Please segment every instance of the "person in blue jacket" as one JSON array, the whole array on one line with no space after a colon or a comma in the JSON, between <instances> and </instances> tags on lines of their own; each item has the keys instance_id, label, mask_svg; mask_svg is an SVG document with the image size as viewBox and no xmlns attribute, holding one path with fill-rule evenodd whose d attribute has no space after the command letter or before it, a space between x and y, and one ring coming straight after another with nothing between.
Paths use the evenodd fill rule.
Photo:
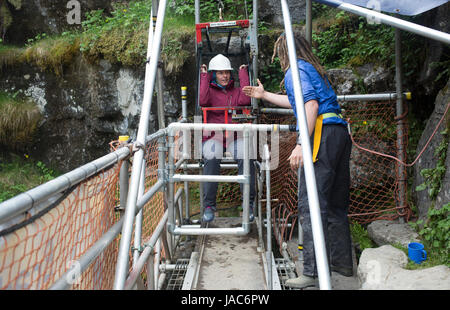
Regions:
<instances>
[{"instance_id":1,"label":"person in blue jacket","mask_svg":"<svg viewBox=\"0 0 450 310\"><path fill-rule=\"evenodd\" d=\"M311 141L313 160L323 227L330 269L346 276L353 276L353 265L348 216L350 180L350 171L349 164L352 143L348 131L346 122L341 116L341 110L335 93L324 69L317 58L313 53L308 42L301 36L296 35L295 40L296 52L307 122L308 131ZM303 274L298 277L286 281L287 286L301 288L318 284L312 232L306 186L304 182L299 189L298 209L301 226L303 230L303 244L304 264ZM297 118L292 72L290 68L286 38L283 33L275 43L273 59L278 56L282 70L285 74L284 83L286 94L277 94L266 91L258 79L258 86L247 86L243 90L248 96L264 100L285 108L292 108ZM296 170L301 167L301 177L304 181L302 146L298 138L297 143L289 158L291 168Z\"/></svg>"}]
</instances>

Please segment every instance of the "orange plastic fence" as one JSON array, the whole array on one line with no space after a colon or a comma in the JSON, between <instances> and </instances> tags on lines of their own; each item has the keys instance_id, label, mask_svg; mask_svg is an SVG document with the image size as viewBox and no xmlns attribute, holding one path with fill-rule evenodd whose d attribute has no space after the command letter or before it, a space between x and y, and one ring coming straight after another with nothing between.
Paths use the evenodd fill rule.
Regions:
<instances>
[{"instance_id":1,"label":"orange plastic fence","mask_svg":"<svg viewBox=\"0 0 450 310\"><path fill-rule=\"evenodd\" d=\"M121 162L89 178L70 190L44 214L12 227L0 227L0 289L49 289L65 272L70 271L70 276L66 278L72 289L89 289L100 290L113 288L120 235L94 261L82 274L76 274L78 261L83 254L119 220L120 214L116 208L119 204L118 180ZM149 238L164 214L163 192L159 192L143 207L142 244ZM158 158L157 141L149 142L146 151L146 175L145 186L147 190L157 181ZM131 265L132 252L130 249L130 267Z\"/></svg>"},{"instance_id":2,"label":"orange plastic fence","mask_svg":"<svg viewBox=\"0 0 450 310\"><path fill-rule=\"evenodd\" d=\"M47 289L66 272L72 269L80 258L121 216L116 209L119 203L118 179L121 163L120 163L93 176L71 189L44 214L30 218L18 226L8 227L0 227L0 289ZM394 160L369 153L353 147L351 161L351 200L349 214L349 219L362 223L366 223L379 219L392 219L410 214L409 206L397 206L398 188L397 164ZM290 167L287 160L295 144L296 133L280 133L278 167L271 172L272 216L275 236L279 244L291 238L297 222L297 175ZM391 155L397 156L397 148L396 125L394 104L390 102L362 103L345 106L344 117L351 120L353 137L358 144L366 148ZM112 289L119 244L119 236L79 277L67 279L73 289ZM142 245L148 240L164 214L164 192L158 192L143 208ZM147 191L157 181L158 157L158 143L155 139L146 146L146 175L145 186ZM220 187L218 197L218 210L223 203L240 205L242 198L237 184L228 184ZM279 116L264 114L259 122L264 123L290 124L295 122L294 116ZM406 150L407 134L405 129L405 136L401 138L404 144L401 149ZM235 174L235 171L222 171L223 174ZM132 266L132 249L130 249L130 266ZM161 254L165 258L164 248ZM146 285L145 275L143 284Z\"/></svg>"}]
</instances>

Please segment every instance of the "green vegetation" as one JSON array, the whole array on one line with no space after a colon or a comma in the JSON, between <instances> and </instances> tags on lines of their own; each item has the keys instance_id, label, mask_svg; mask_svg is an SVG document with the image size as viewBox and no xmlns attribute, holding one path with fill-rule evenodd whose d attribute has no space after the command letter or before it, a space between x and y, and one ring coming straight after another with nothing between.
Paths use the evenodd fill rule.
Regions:
<instances>
[{"instance_id":1,"label":"green vegetation","mask_svg":"<svg viewBox=\"0 0 450 310\"><path fill-rule=\"evenodd\" d=\"M448 126L442 133L442 141L435 150L434 154L438 160L435 168L424 169L420 172L424 179L423 183L416 187L416 191L420 191L428 189L428 194L432 201L430 208L429 208L426 221L420 220L414 223L410 221L410 225L417 230L421 238L428 253L427 261L423 263L426 266L430 265L443 264L450 266L449 252L450 248L450 201L438 209L436 205L436 199L442 188L442 184L447 168L445 164L449 142L448 135Z\"/></svg>"},{"instance_id":2,"label":"green vegetation","mask_svg":"<svg viewBox=\"0 0 450 310\"><path fill-rule=\"evenodd\" d=\"M238 20L252 17L252 1L248 0L222 0L223 5L222 10L222 20ZM190 16L194 22L195 9L194 0L176 0L172 2L172 6L169 13L177 17L184 16ZM219 21L219 6L217 1L200 1L200 22Z\"/></svg>"},{"instance_id":3,"label":"green vegetation","mask_svg":"<svg viewBox=\"0 0 450 310\"><path fill-rule=\"evenodd\" d=\"M425 169L421 170L421 174L424 178L425 182L416 187L416 191L420 191L425 190L427 187L429 196L432 200L435 200L442 187L442 181L445 175L446 171L446 167L445 163L447 155L447 151L449 143L448 134L448 128L441 132L443 137L442 141L436 149L434 154L438 159L437 163L435 168Z\"/></svg>"},{"instance_id":4,"label":"green vegetation","mask_svg":"<svg viewBox=\"0 0 450 310\"><path fill-rule=\"evenodd\" d=\"M50 180L57 176L55 172L47 167L40 161L35 162L26 155L24 157L20 157L17 155L12 155L12 158L8 159L0 155L0 202L4 201Z\"/></svg>"},{"instance_id":5,"label":"green vegetation","mask_svg":"<svg viewBox=\"0 0 450 310\"><path fill-rule=\"evenodd\" d=\"M82 23L82 28L80 49L88 59L94 61L100 58L106 59L112 63L121 63L128 66L141 65L145 62L146 56L149 22L151 6L151 1L132 1L127 5L118 3L114 5L114 10L110 16L105 15L103 10L97 10L87 13L86 17Z\"/></svg>"},{"instance_id":6,"label":"green vegetation","mask_svg":"<svg viewBox=\"0 0 450 310\"><path fill-rule=\"evenodd\" d=\"M7 146L12 150L22 150L31 142L41 120L41 114L39 109L35 103L31 100L26 98L22 99L15 95L11 95L4 93L0 93L0 145Z\"/></svg>"},{"instance_id":7,"label":"green vegetation","mask_svg":"<svg viewBox=\"0 0 450 310\"><path fill-rule=\"evenodd\" d=\"M313 34L313 38L316 43L315 52L327 68L334 68L350 66L357 67L369 62L373 62L381 64L388 65L393 63L393 58L395 54L390 52L394 50L394 32L393 28L385 25L370 25L365 18L352 15L340 10L335 16L331 25L327 23L323 25L319 21L316 25L317 29Z\"/></svg>"},{"instance_id":8,"label":"green vegetation","mask_svg":"<svg viewBox=\"0 0 450 310\"><path fill-rule=\"evenodd\" d=\"M50 71L54 73L58 76L62 76L64 71L64 67L72 63L72 62L79 53L80 46L79 39L72 36L68 36L48 37L44 34L35 37L37 38L29 41L29 46L20 54L19 61L35 65L43 71Z\"/></svg>"},{"instance_id":9,"label":"green vegetation","mask_svg":"<svg viewBox=\"0 0 450 310\"><path fill-rule=\"evenodd\" d=\"M345 67L355 68L364 64L369 63L377 64L394 70L395 62L395 47L394 28L383 24L369 24L366 18L313 2L313 45L315 53L320 59L326 69ZM402 32L401 36L402 48L403 75L406 80L413 78L413 74L419 72L418 68L423 64L419 61L425 57L425 49L423 49L424 42L424 38L408 32ZM435 64L440 68L445 68L444 64Z\"/></svg>"},{"instance_id":10,"label":"green vegetation","mask_svg":"<svg viewBox=\"0 0 450 310\"><path fill-rule=\"evenodd\" d=\"M424 223L421 219L415 223L410 223L410 225L418 231L421 238L427 251L427 260L423 264L426 266L444 264L450 267L449 251L450 249L450 202L438 209L434 207L429 208L427 220ZM424 226L420 228L422 224Z\"/></svg>"},{"instance_id":11,"label":"green vegetation","mask_svg":"<svg viewBox=\"0 0 450 310\"><path fill-rule=\"evenodd\" d=\"M352 239L356 246L360 252L359 255L365 249L374 247L374 242L370 239L367 231L366 228L357 222L352 222L350 226L350 231ZM358 254L357 257L359 258Z\"/></svg>"}]
</instances>

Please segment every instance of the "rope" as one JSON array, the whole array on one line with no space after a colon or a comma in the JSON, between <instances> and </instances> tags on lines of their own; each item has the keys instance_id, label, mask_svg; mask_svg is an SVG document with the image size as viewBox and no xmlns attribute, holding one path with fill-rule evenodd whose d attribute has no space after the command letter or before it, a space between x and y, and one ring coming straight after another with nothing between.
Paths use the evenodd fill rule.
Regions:
<instances>
[{"instance_id":1,"label":"rope","mask_svg":"<svg viewBox=\"0 0 450 310\"><path fill-rule=\"evenodd\" d=\"M221 0L217 0L218 4L219 16L219 21L223 21L222 12L224 9L224 5L222 1Z\"/></svg>"},{"instance_id":2,"label":"rope","mask_svg":"<svg viewBox=\"0 0 450 310\"><path fill-rule=\"evenodd\" d=\"M445 112L444 112L442 117L438 123L432 134L423 148L419 154L416 158L412 163L408 164L393 156L378 152L362 147L356 143L351 133L350 126L350 119L347 119L349 125L348 126L348 131L350 135L350 137L354 145L360 149L367 152L392 159L396 161L400 164L406 167L410 167L414 165L418 160L426 149L439 128L447 113L450 105L448 102Z\"/></svg>"}]
</instances>

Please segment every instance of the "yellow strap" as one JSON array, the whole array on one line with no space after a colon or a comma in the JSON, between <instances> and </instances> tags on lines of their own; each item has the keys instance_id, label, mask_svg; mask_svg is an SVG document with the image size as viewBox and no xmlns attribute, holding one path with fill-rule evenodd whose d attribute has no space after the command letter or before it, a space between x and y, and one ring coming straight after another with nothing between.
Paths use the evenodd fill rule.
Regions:
<instances>
[{"instance_id":1,"label":"yellow strap","mask_svg":"<svg viewBox=\"0 0 450 310\"><path fill-rule=\"evenodd\" d=\"M314 163L319 159L317 158L321 140L322 133L323 119L331 117L341 117L335 113L325 113L320 115L319 115L316 120L314 136L313 149L313 153L312 157L313 159L313 163Z\"/></svg>"},{"instance_id":2,"label":"yellow strap","mask_svg":"<svg viewBox=\"0 0 450 310\"><path fill-rule=\"evenodd\" d=\"M313 162L314 164L317 160L317 157L320 145L321 139L322 130L323 120L323 115L319 115L316 120L314 135L313 150Z\"/></svg>"}]
</instances>

